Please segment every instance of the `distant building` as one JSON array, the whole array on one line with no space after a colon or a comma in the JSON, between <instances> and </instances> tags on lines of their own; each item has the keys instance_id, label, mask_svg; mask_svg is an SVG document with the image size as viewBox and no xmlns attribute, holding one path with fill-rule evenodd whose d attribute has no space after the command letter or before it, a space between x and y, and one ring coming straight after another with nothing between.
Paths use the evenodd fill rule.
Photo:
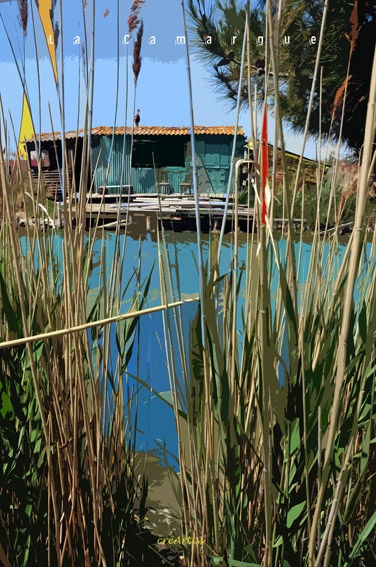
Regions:
<instances>
[{"instance_id":1,"label":"distant building","mask_svg":"<svg viewBox=\"0 0 376 567\"><path fill-rule=\"evenodd\" d=\"M109 193L120 193L120 186L131 184L134 193L171 192L176 193L192 191L192 152L189 127L173 127L143 126L134 128L132 144L132 128L128 128L124 137L124 128L100 127L93 128L91 132L91 170L94 192L105 190ZM195 145L199 192L203 194L224 194L227 188L235 127L221 126L195 126ZM57 132L40 136L41 152L44 156L42 166L46 179L53 177L58 170L61 163L61 135ZM67 132L65 136L71 187L78 187L84 143L83 131L77 132ZM237 159L242 158L246 137L240 128L237 135L235 155ZM35 158L35 141L28 140L27 147L30 166ZM132 171L128 170L132 145Z\"/></svg>"}]
</instances>

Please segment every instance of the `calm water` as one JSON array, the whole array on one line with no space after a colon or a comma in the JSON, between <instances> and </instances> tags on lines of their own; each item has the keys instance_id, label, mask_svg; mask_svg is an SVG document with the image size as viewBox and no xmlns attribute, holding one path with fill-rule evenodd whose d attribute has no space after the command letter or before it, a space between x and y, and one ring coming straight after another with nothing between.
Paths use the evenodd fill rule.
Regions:
<instances>
[{"instance_id":1,"label":"calm water","mask_svg":"<svg viewBox=\"0 0 376 567\"><path fill-rule=\"evenodd\" d=\"M137 376L155 390L168 398L170 388L165 348L164 332L161 312L142 316L135 340L135 346L128 369L130 376ZM124 236L120 236L120 250L125 243L124 256L124 266L122 274L122 312L126 313L130 308L133 295L137 292L149 276L151 277L149 292L147 298L147 306L151 307L161 305L160 278L158 259L158 245L154 236L149 234L141 239L128 235L124 243ZM176 436L173 412L165 403L136 381L130 377L129 382L131 392L137 393L137 449L142 450L151 450L161 452L166 448L171 454L176 454ZM199 284L197 269L197 246L195 233L180 233L166 232L166 255L169 259L171 274L170 301L188 298L198 294ZM96 240L93 253L93 268L90 279L90 296L92 300L96 297L101 284L110 274L112 265L118 256L115 233L108 232ZM197 313L197 301L182 305L183 332L187 353L190 347L191 325ZM295 243L296 257L300 256L299 284L302 285L307 276L311 253L311 244L308 239L299 250L299 242ZM240 308L245 294L245 266L247 251L246 236L240 233L238 261L242 277L240 292ZM232 235L226 235L221 255L220 270L222 274L229 270L233 256ZM276 298L278 279L277 267L271 256L268 269L272 276L271 296L272 300ZM54 254L58 262L62 262L61 237L55 237L54 242ZM286 242L282 237L277 244L282 258L285 254ZM346 246L339 246L335 260L339 266ZM206 235L203 246L205 262L208 262L209 243ZM115 361L117 353L115 337L115 326L113 326L112 356ZM328 245L324 251L322 262L324 267L329 248ZM241 327L241 309L239 309L239 330ZM106 259L100 268L100 257ZM169 462L173 464L173 457L169 456ZM26 251L27 245L26 239L23 243ZM178 375L181 370L178 363L177 369Z\"/></svg>"},{"instance_id":2,"label":"calm water","mask_svg":"<svg viewBox=\"0 0 376 567\"><path fill-rule=\"evenodd\" d=\"M136 343L140 347L135 349L129 367L129 373L137 376L155 390L162 393L168 400L170 387L167 367L162 317L161 312L141 317ZM164 447L173 454L177 454L177 441L173 411L161 400L148 390L131 380L131 384L138 393L138 432L137 445L139 450L151 450L163 453ZM197 247L195 234L166 232L167 252L172 271L172 280L173 300L189 297L197 294L199 283L197 269ZM160 286L160 278L158 266L158 244L150 235L141 241L128 235L126 245L125 262L123 274L123 285L125 289L131 275L140 267L140 282L144 281L152 271L150 290L148 296L148 306L161 305ZM311 243L308 239L299 250L299 242L295 242L295 254L300 256L299 284L302 285L307 276L311 253ZM197 303L185 303L182 308L185 344L188 353L190 347L191 325L197 313ZM240 291L240 308L245 294L245 266L247 250L246 235L239 234L239 266L243 276ZM233 256L232 235L226 235L221 256L220 271L224 273L229 270ZM109 232L106 237L106 259L109 271L115 255L115 235ZM269 269L272 274L271 299L276 298L278 282L278 270L272 258L269 263ZM124 306L126 312L135 286L131 286L127 291ZM282 237L277 244L282 258L285 254L286 242ZM340 246L335 260L339 266L346 246ZM204 238L204 260L208 263L208 237ZM100 274L94 272L91 281L93 288L99 280ZM324 250L322 265L324 266L329 247ZM98 240L96 254L99 255L102 242ZM238 312L239 330L241 327L241 308ZM170 456L168 459L171 465L174 458ZM177 372L181 372L178 361Z\"/></svg>"}]
</instances>

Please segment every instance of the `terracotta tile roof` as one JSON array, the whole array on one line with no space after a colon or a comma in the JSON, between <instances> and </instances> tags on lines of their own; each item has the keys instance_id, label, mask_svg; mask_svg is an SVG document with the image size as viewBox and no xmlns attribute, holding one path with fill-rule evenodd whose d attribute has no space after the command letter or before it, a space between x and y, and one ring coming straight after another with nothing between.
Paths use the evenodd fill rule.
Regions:
<instances>
[{"instance_id":1,"label":"terracotta tile roof","mask_svg":"<svg viewBox=\"0 0 376 567\"><path fill-rule=\"evenodd\" d=\"M134 135L152 136L169 135L181 135L186 136L190 134L190 127L145 126L134 128ZM224 135L233 136L235 130L234 126L195 126L194 130L196 135L204 134L213 135ZM92 135L103 135L110 136L113 132L113 127L100 126L92 128ZM53 133L43 133L40 137L41 141L51 141L61 138L61 132L55 132ZM66 139L73 139L79 136L80 138L83 134L83 130L77 131L69 131L65 133ZM120 135L124 135L124 127L117 127L115 130L115 134ZM240 127L238 130L238 135L245 136L243 129ZM127 127L127 134L130 135L132 131L132 127ZM30 139L29 141L34 141Z\"/></svg>"}]
</instances>

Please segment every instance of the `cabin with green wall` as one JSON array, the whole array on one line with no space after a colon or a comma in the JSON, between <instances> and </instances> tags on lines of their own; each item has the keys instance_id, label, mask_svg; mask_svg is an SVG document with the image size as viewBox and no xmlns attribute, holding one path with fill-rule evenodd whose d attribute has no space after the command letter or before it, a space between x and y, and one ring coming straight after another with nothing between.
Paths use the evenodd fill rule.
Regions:
<instances>
[{"instance_id":1,"label":"cabin with green wall","mask_svg":"<svg viewBox=\"0 0 376 567\"><path fill-rule=\"evenodd\" d=\"M119 193L120 186L132 185L133 193L145 193L168 192L177 194L192 191L192 150L189 129L176 127L143 127L134 128L132 141L132 129L128 127L126 136L124 136L124 128L117 128L114 136L112 128L93 128L91 141L92 151L92 162L95 192ZM195 126L195 145L198 180L198 189L200 194L226 194L234 136L234 127L205 127ZM239 129L236 141L236 159L243 157L246 140L243 130ZM132 148L132 171L130 176L129 167Z\"/></svg>"},{"instance_id":2,"label":"cabin with green wall","mask_svg":"<svg viewBox=\"0 0 376 567\"><path fill-rule=\"evenodd\" d=\"M192 151L190 129L186 127L170 127L144 126L133 128L127 128L124 136L125 127L96 127L92 129L90 138L91 154L91 171L92 179L88 181L88 188L92 186L93 192L112 194L127 193L130 184L134 193L172 193L176 194L192 192ZM222 126L195 126L195 146L199 194L212 195L226 194L234 139L234 127ZM41 156L46 158L42 162L42 169L46 184L52 183L55 187L60 177L60 170L62 162L62 151L61 136L59 132L42 134L39 138ZM65 132L65 150L67 158L67 170L69 174L69 186L65 187L66 194L73 192L79 187L84 144L84 131ZM29 165L36 176L38 172L35 140L27 140ZM246 141L243 131L239 128L236 138L235 161L243 157ZM133 170L129 171L131 158Z\"/></svg>"}]
</instances>

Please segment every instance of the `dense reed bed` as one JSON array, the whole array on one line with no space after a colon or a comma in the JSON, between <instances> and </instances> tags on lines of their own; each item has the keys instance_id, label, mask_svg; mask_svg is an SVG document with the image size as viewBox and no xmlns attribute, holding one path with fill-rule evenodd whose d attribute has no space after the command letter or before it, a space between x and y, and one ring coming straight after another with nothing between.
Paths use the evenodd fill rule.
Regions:
<instances>
[{"instance_id":1,"label":"dense reed bed","mask_svg":"<svg viewBox=\"0 0 376 567\"><path fill-rule=\"evenodd\" d=\"M71 228L72 203L63 206L64 233L45 227L46 214L38 204L44 203L42 183L36 190L30 179L34 222L22 232L16 227L16 193L10 186L6 163L1 163L1 181L4 208L0 235L1 341L0 356L1 418L0 560L3 565L33 565L42 560L47 565L115 565L122 561L125 537L132 525L136 497L142 495L143 487L134 470L134 432L126 416L137 418L137 396L130 390L124 394L127 384L125 373L132 349L137 320L133 318L111 324L111 320L121 312L123 251L119 251L112 260L112 271L108 273L104 246L100 258L98 289L90 289L90 276L92 272L92 251L97 234L85 232L85 218L75 211L76 229ZM133 282L130 274L129 279L139 289L129 307L132 311L143 307L142 289ZM118 347L115 351L110 344L116 340ZM108 319L106 324L97 323L102 318ZM24 340L39 335L38 339ZM24 193L25 204L29 197Z\"/></svg>"},{"instance_id":2,"label":"dense reed bed","mask_svg":"<svg viewBox=\"0 0 376 567\"><path fill-rule=\"evenodd\" d=\"M242 276L237 269L237 240L234 234L233 262L227 273L220 273L217 263L221 239L212 234L210 260L206 266L198 266L201 283L199 314L193 327L189 353L181 342L178 351L171 349L174 336L180 336L179 313L165 315L166 340L179 441L180 480L183 497L182 530L198 539L189 550L189 565L226 565L240 567L265 567L305 565L312 567L370 565L375 559L375 416L375 285L374 281L375 241L367 239L367 220L365 209L374 154L376 65L375 57L368 109L365 137L357 189L354 229L339 267L337 253L340 218L336 196L338 172L335 166L330 180L331 192L325 217L336 219L334 230L328 231L320 226L320 204L324 183L318 174L315 223L308 276L301 282L300 269L303 234L297 251L292 220L294 215L304 217L304 186L299 200L300 163L294 179L285 174L282 192L282 208L288 220L284 251L279 247L279 237L273 232L271 217L264 226L261 220L261 191L257 235L249 235L249 252L246 272ZM274 79L274 93L277 128L284 162L283 124L278 101L278 84ZM272 40L268 46L268 59L273 78L278 77L278 65ZM273 37L273 18L268 4L267 22L269 37ZM271 294L274 272L278 274L278 292L275 300ZM313 101L320 57L319 48L311 95ZM245 301L240 300L241 277L246 279ZM185 369L183 375L175 371L176 367ZM325 28L325 11L322 32Z\"/></svg>"},{"instance_id":3,"label":"dense reed bed","mask_svg":"<svg viewBox=\"0 0 376 567\"><path fill-rule=\"evenodd\" d=\"M71 184L68 174L68 157L64 142L65 121L64 64L57 73L56 54L50 53L61 114L59 129L62 133L62 161L60 165L60 180L64 201L60 206L47 201L38 135L34 137L38 163L38 179L33 179L30 170L25 172L18 155L11 173L9 167L9 126L2 111L1 132L0 180L2 209L0 237L0 456L0 563L6 567L34 565L40 562L47 566L80 565L127 565L132 544L134 557L143 553L134 536L142 519L142 505L147 490L145 482L135 472L135 430L129 419L137 420L137 396L128 382L126 371L132 353L138 318L127 318L122 300L124 292L122 277L125 247L120 245L119 231L110 270L105 245L96 257L98 276L96 289L90 289L95 240L99 238L96 227L87 233L85 212L86 194L90 189L91 169L90 144L94 72L94 41L91 54L86 51L83 65L87 72L85 113L78 118L84 125L79 185ZM144 290L134 274L129 274L129 281L137 290L128 308L132 311L143 309ZM28 2L22 2L20 6L24 38L26 34ZM26 79L19 66L21 84L28 102ZM25 219L25 229L18 229L19 212ZM58 225L63 222L63 233L50 225ZM95 1L91 18L95 23ZM86 11L82 6L86 32ZM29 6L36 18L36 7ZM80 201L73 197L80 192Z\"/></svg>"},{"instance_id":4,"label":"dense reed bed","mask_svg":"<svg viewBox=\"0 0 376 567\"><path fill-rule=\"evenodd\" d=\"M188 566L212 565L235 567L352 567L372 564L375 559L375 362L375 241L367 239L365 208L374 149L376 74L375 62L357 191L354 227L346 252L338 264L337 252L340 218L336 208L337 179L334 167L327 213L337 220L333 231L320 227L323 181L318 174L315 221L308 276L301 282L300 267L304 234L300 234L297 248L292 218L304 215L304 188L299 190L300 172L290 179L283 164L282 210L288 221L284 244L272 229L273 204L265 225L261 221L261 206L256 194L257 233L249 232L246 270L239 270L237 236L234 232L233 259L228 271L220 272L222 236L210 234L209 259L205 264L198 238L199 306L196 319L187 338L180 304L164 310L164 343L172 397L178 440L179 481L182 500L180 540ZM1 475L0 480L0 562L7 567L33 565L43 561L47 566L84 565L155 565L159 557L150 534L139 537L147 507L147 480L137 475L135 443L139 408L127 371L132 352L142 347L137 332L137 317L146 310L149 279L142 288L136 274L134 298L128 316L118 317L122 310L122 276L125 253L119 234L110 274L104 248L100 258L100 280L95 294L89 292L94 243L99 230L85 231L85 203L90 177L90 141L94 75L94 45L90 57L86 50L86 104L80 186L71 188L66 172L67 158L62 163L64 234L38 229L45 219L45 196L41 174L36 186L29 175L21 181L21 167L14 169L19 178L15 189L4 154L0 158L0 178L3 209L0 237L0 394ZM165 307L178 299L172 285L172 266L163 232L158 234L161 302ZM21 201L35 219L21 235L14 220ZM284 163L283 125L276 81L274 87L277 129ZM278 64L271 41L266 50L272 78L278 76ZM6 147L7 125L2 118L0 147ZM273 38L273 21L268 3L268 37ZM276 299L272 294L272 283L276 273L279 282ZM78 190L82 198L76 203L65 198ZM313 98L320 59L319 49L312 89ZM64 97L60 97L62 128L64 134ZM138 16L141 1L132 3L133 15ZM61 96L63 87L61 75L56 84ZM272 197L278 190L272 182Z\"/></svg>"}]
</instances>

